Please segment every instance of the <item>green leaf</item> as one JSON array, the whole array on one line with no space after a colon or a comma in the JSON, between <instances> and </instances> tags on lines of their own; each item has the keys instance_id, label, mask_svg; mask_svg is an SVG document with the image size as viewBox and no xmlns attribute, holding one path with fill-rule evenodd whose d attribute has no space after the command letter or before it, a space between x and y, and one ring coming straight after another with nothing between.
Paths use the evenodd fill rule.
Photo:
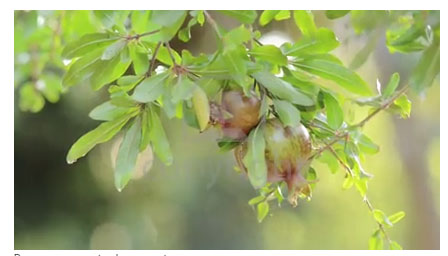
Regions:
<instances>
[{"instance_id":1,"label":"green leaf","mask_svg":"<svg viewBox=\"0 0 448 256\"><path fill-rule=\"evenodd\" d=\"M258 126L250 132L248 139L248 149L246 154L243 159L243 162L248 171L248 176L251 183L254 188L261 188L266 184L267 180L267 166L265 160L265 141L262 130L260 130L260 126Z\"/></svg>"},{"instance_id":2,"label":"green leaf","mask_svg":"<svg viewBox=\"0 0 448 256\"><path fill-rule=\"evenodd\" d=\"M153 10L152 12L151 21L155 23L156 24L163 26L168 27L175 25L181 18L185 16L186 11L182 10Z\"/></svg>"},{"instance_id":3,"label":"green leaf","mask_svg":"<svg viewBox=\"0 0 448 256\"><path fill-rule=\"evenodd\" d=\"M354 180L352 176L351 175L347 175L345 179L344 180L342 187L345 190L349 189L353 186L354 182Z\"/></svg>"},{"instance_id":4,"label":"green leaf","mask_svg":"<svg viewBox=\"0 0 448 256\"><path fill-rule=\"evenodd\" d=\"M394 224L399 222L400 220L404 218L406 214L405 213L404 211L400 211L396 213L389 216L388 215L388 220L389 218L390 222Z\"/></svg>"},{"instance_id":5,"label":"green leaf","mask_svg":"<svg viewBox=\"0 0 448 256\"><path fill-rule=\"evenodd\" d=\"M288 43L285 44L281 47L284 54L288 56L297 56L313 54L318 54L327 53L334 49L338 47L340 43L339 42L334 33L334 32L329 29L325 28L319 28L316 32L315 37L305 37L301 39L292 45Z\"/></svg>"},{"instance_id":6,"label":"green leaf","mask_svg":"<svg viewBox=\"0 0 448 256\"><path fill-rule=\"evenodd\" d=\"M158 60L164 64L168 65L169 66L173 66L174 63L173 62L171 58L167 48L163 46L161 46L157 55L157 60ZM173 49L171 49L171 51L175 60L177 64L181 63L182 60L178 53Z\"/></svg>"},{"instance_id":7,"label":"green leaf","mask_svg":"<svg viewBox=\"0 0 448 256\"><path fill-rule=\"evenodd\" d=\"M236 141L231 139L224 138L219 140L218 141L218 147L219 147L221 152L226 152L231 150L240 145L241 143L240 141Z\"/></svg>"},{"instance_id":8,"label":"green leaf","mask_svg":"<svg viewBox=\"0 0 448 256\"><path fill-rule=\"evenodd\" d=\"M134 171L139 151L139 147L141 138L141 125L140 120L138 117L127 131L122 142L118 151L115 170L115 187L120 193L127 184L131 178Z\"/></svg>"},{"instance_id":9,"label":"green leaf","mask_svg":"<svg viewBox=\"0 0 448 256\"><path fill-rule=\"evenodd\" d=\"M113 36L107 33L95 33L93 34L88 34L84 36L77 40L67 44L64 48L61 55L63 58L70 59L77 57L80 57L95 50L104 48L106 46L111 44L120 38L117 36Z\"/></svg>"},{"instance_id":10,"label":"green leaf","mask_svg":"<svg viewBox=\"0 0 448 256\"><path fill-rule=\"evenodd\" d=\"M84 81L90 78L95 71L98 66L100 62L101 51L95 51L82 57L78 59L73 63L69 67L68 71L63 75L62 85L66 88L79 84Z\"/></svg>"},{"instance_id":11,"label":"green leaf","mask_svg":"<svg viewBox=\"0 0 448 256\"><path fill-rule=\"evenodd\" d=\"M399 244L395 241L390 241L389 245L389 249L392 250L403 250L403 249L400 244Z\"/></svg>"},{"instance_id":12,"label":"green leaf","mask_svg":"<svg viewBox=\"0 0 448 256\"><path fill-rule=\"evenodd\" d=\"M253 10L220 10L219 12L236 19L242 23L245 24L250 24L254 23L257 17L257 12Z\"/></svg>"},{"instance_id":13,"label":"green leaf","mask_svg":"<svg viewBox=\"0 0 448 256\"><path fill-rule=\"evenodd\" d=\"M257 80L257 82L261 84L267 89L274 95L281 99L288 101L292 103L304 106L310 106L314 105L314 101L310 97L303 93L299 91L287 82L266 71L262 71L253 74L252 76Z\"/></svg>"},{"instance_id":14,"label":"green leaf","mask_svg":"<svg viewBox=\"0 0 448 256\"><path fill-rule=\"evenodd\" d=\"M159 116L151 106L149 115L150 121L150 126L149 135L154 151L158 157L166 165L171 165L173 161L173 158L168 140L161 122Z\"/></svg>"},{"instance_id":15,"label":"green leaf","mask_svg":"<svg viewBox=\"0 0 448 256\"><path fill-rule=\"evenodd\" d=\"M107 101L95 107L89 114L89 117L95 120L106 121L111 121L118 118L123 115L128 114L137 110L137 107L131 108L126 108L118 107L114 105L109 101Z\"/></svg>"},{"instance_id":16,"label":"green leaf","mask_svg":"<svg viewBox=\"0 0 448 256\"><path fill-rule=\"evenodd\" d=\"M401 96L394 101L394 106L398 107L400 111L400 114L402 118L409 118L410 116L412 103L411 102L404 93Z\"/></svg>"},{"instance_id":17,"label":"green leaf","mask_svg":"<svg viewBox=\"0 0 448 256\"><path fill-rule=\"evenodd\" d=\"M354 72L335 62L327 59L319 58L318 56L314 56L300 61L294 62L294 65L308 72L326 79L331 80L337 83L347 90L358 95L367 96L371 95L371 91L368 85L359 75Z\"/></svg>"},{"instance_id":18,"label":"green leaf","mask_svg":"<svg viewBox=\"0 0 448 256\"><path fill-rule=\"evenodd\" d=\"M369 240L369 250L383 250L383 245L384 247L382 236L381 238L380 230L378 230L374 233L373 233Z\"/></svg>"},{"instance_id":19,"label":"green leaf","mask_svg":"<svg viewBox=\"0 0 448 256\"><path fill-rule=\"evenodd\" d=\"M142 10L134 10L136 11L132 11L131 18L131 22L133 31L136 33L140 34L151 30L148 29L148 23L150 19L151 14L151 10L140 11Z\"/></svg>"},{"instance_id":20,"label":"green leaf","mask_svg":"<svg viewBox=\"0 0 448 256\"><path fill-rule=\"evenodd\" d=\"M278 10L264 10L260 16L259 20L259 24L262 26L264 26L270 23L280 11Z\"/></svg>"},{"instance_id":21,"label":"green leaf","mask_svg":"<svg viewBox=\"0 0 448 256\"><path fill-rule=\"evenodd\" d=\"M117 79L123 75L128 68L131 63L131 61L129 58L126 62L122 62L120 56L116 56L112 59L108 60L104 60L97 62L94 72L90 78L90 85L93 90L98 90L107 84Z\"/></svg>"},{"instance_id":22,"label":"green leaf","mask_svg":"<svg viewBox=\"0 0 448 256\"><path fill-rule=\"evenodd\" d=\"M317 32L317 28L314 22L314 16L312 12L311 11L295 10L294 13L294 19L296 24L301 31L304 36L313 37Z\"/></svg>"},{"instance_id":23,"label":"green leaf","mask_svg":"<svg viewBox=\"0 0 448 256\"><path fill-rule=\"evenodd\" d=\"M119 132L124 125L128 122L128 120L138 114L138 110L126 115L122 116L117 119L103 123L93 130L87 133L77 140L72 146L69 151L67 155L66 161L70 164L74 163L78 159L84 156L94 147L98 144L105 142L111 139L115 134Z\"/></svg>"},{"instance_id":24,"label":"green leaf","mask_svg":"<svg viewBox=\"0 0 448 256\"><path fill-rule=\"evenodd\" d=\"M256 197L255 197L250 200L249 200L248 204L250 205L254 205L259 203L263 201L264 199L265 201L265 196L261 195L260 195Z\"/></svg>"},{"instance_id":25,"label":"green leaf","mask_svg":"<svg viewBox=\"0 0 448 256\"><path fill-rule=\"evenodd\" d=\"M109 60L115 57L126 47L127 43L127 41L125 40L119 40L117 41L106 48L103 53L101 57L102 60Z\"/></svg>"},{"instance_id":26,"label":"green leaf","mask_svg":"<svg viewBox=\"0 0 448 256\"><path fill-rule=\"evenodd\" d=\"M412 89L418 94L422 94L426 88L428 88L432 85L433 81L440 71L440 49L439 40L436 36L432 45L425 50L417 65L414 69L410 78L409 83Z\"/></svg>"},{"instance_id":27,"label":"green leaf","mask_svg":"<svg viewBox=\"0 0 448 256\"><path fill-rule=\"evenodd\" d=\"M135 44L129 44L130 57L131 57L135 74L138 76L142 76L143 75L148 71L149 65L149 61L148 52L140 46Z\"/></svg>"},{"instance_id":28,"label":"green leaf","mask_svg":"<svg viewBox=\"0 0 448 256\"><path fill-rule=\"evenodd\" d=\"M351 11L349 10L328 10L324 12L326 13L325 14L328 19L337 19L342 17L346 15Z\"/></svg>"},{"instance_id":29,"label":"green leaf","mask_svg":"<svg viewBox=\"0 0 448 256\"><path fill-rule=\"evenodd\" d=\"M37 90L32 83L27 83L20 88L20 99L19 106L22 111L29 111L34 113L38 112L44 107L45 103L45 101L43 97Z\"/></svg>"},{"instance_id":30,"label":"green leaf","mask_svg":"<svg viewBox=\"0 0 448 256\"><path fill-rule=\"evenodd\" d=\"M327 116L327 122L330 127L335 130L339 129L341 126L343 122L344 117L343 116L343 111L338 101L332 94L328 93L324 93L324 99L325 109Z\"/></svg>"},{"instance_id":31,"label":"green leaf","mask_svg":"<svg viewBox=\"0 0 448 256\"><path fill-rule=\"evenodd\" d=\"M146 103L151 102L157 99L163 93L164 89L165 80L168 78L169 73L165 72L164 72L147 78L136 87L132 96L133 99L139 102Z\"/></svg>"},{"instance_id":32,"label":"green leaf","mask_svg":"<svg viewBox=\"0 0 448 256\"><path fill-rule=\"evenodd\" d=\"M287 60L286 56L284 56L280 49L273 45L262 45L264 46L255 47L248 53L258 59L270 62L271 63L276 65L280 65L284 66L287 65Z\"/></svg>"},{"instance_id":33,"label":"green leaf","mask_svg":"<svg viewBox=\"0 0 448 256\"><path fill-rule=\"evenodd\" d=\"M197 86L193 93L192 104L193 102L193 107L196 117L200 130L200 131L204 131L208 124L210 119L210 107L208 98L206 94L202 89L201 87Z\"/></svg>"},{"instance_id":34,"label":"green leaf","mask_svg":"<svg viewBox=\"0 0 448 256\"><path fill-rule=\"evenodd\" d=\"M276 100L274 99L273 101L275 109L278 114L281 121L285 126L295 127L299 124L301 119L300 112L296 107L290 103L286 101L280 100Z\"/></svg>"},{"instance_id":35,"label":"green leaf","mask_svg":"<svg viewBox=\"0 0 448 256\"><path fill-rule=\"evenodd\" d=\"M275 20L278 21L289 19L291 17L291 13L290 10L282 10L278 12L275 17Z\"/></svg>"},{"instance_id":36,"label":"green leaf","mask_svg":"<svg viewBox=\"0 0 448 256\"><path fill-rule=\"evenodd\" d=\"M362 179L358 179L355 181L355 185L361 196L364 197L366 195L368 187L367 180L368 179L364 178Z\"/></svg>"},{"instance_id":37,"label":"green leaf","mask_svg":"<svg viewBox=\"0 0 448 256\"><path fill-rule=\"evenodd\" d=\"M149 133L151 125L150 122L150 111L151 111L149 107L147 107L142 111L141 116L141 134L142 132L140 146L139 148L140 152L144 151L148 146L150 142L150 138Z\"/></svg>"},{"instance_id":38,"label":"green leaf","mask_svg":"<svg viewBox=\"0 0 448 256\"><path fill-rule=\"evenodd\" d=\"M268 202L262 202L257 205L257 220L261 223L265 217L266 217L269 212L269 206Z\"/></svg>"},{"instance_id":39,"label":"green leaf","mask_svg":"<svg viewBox=\"0 0 448 256\"><path fill-rule=\"evenodd\" d=\"M245 42L249 41L251 38L251 32L243 25L242 25L238 27L234 29L233 29L224 35L223 40L223 41L226 46L226 50L232 49L236 47L234 46L239 46Z\"/></svg>"},{"instance_id":40,"label":"green leaf","mask_svg":"<svg viewBox=\"0 0 448 256\"><path fill-rule=\"evenodd\" d=\"M186 76L180 76L177 81L177 83L173 86L171 96L172 96L171 101L174 104L178 103L179 101L186 100L190 99L193 95L193 93L197 85Z\"/></svg>"},{"instance_id":41,"label":"green leaf","mask_svg":"<svg viewBox=\"0 0 448 256\"><path fill-rule=\"evenodd\" d=\"M398 73L394 73L391 77L383 93L383 97L386 98L387 98L393 94L398 86L399 85L400 77Z\"/></svg>"},{"instance_id":42,"label":"green leaf","mask_svg":"<svg viewBox=\"0 0 448 256\"><path fill-rule=\"evenodd\" d=\"M374 217L377 222L387 226L390 227L394 226L393 225L392 223L385 214L384 212L378 209L374 209L373 212L372 211Z\"/></svg>"},{"instance_id":43,"label":"green leaf","mask_svg":"<svg viewBox=\"0 0 448 256\"><path fill-rule=\"evenodd\" d=\"M118 79L117 81L117 85L118 85L120 90L126 92L127 92L133 89L139 82L143 80L143 77L136 76L130 75L126 75L128 76L123 76ZM110 87L109 90L110 93L114 93L116 88L114 87Z\"/></svg>"}]
</instances>

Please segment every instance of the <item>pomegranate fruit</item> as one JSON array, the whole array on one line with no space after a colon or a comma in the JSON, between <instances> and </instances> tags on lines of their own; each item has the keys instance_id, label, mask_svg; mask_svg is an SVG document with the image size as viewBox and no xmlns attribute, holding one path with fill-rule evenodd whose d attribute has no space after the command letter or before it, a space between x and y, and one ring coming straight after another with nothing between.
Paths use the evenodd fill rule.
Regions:
<instances>
[{"instance_id":1,"label":"pomegranate fruit","mask_svg":"<svg viewBox=\"0 0 448 256\"><path fill-rule=\"evenodd\" d=\"M242 140L246 138L251 129L257 125L259 121L260 101L256 96L245 96L243 91L233 90L223 92L221 103L221 105L212 104L211 111L212 119L214 119L216 123L220 125L223 133L224 137L230 138L234 140Z\"/></svg>"},{"instance_id":2,"label":"pomegranate fruit","mask_svg":"<svg viewBox=\"0 0 448 256\"><path fill-rule=\"evenodd\" d=\"M294 127L283 127L282 123L277 119L269 119L263 127L263 131L266 144L265 153L265 159L268 171L268 182L274 182L285 181L288 188L288 200L292 206L296 206L299 195L310 196L311 192L309 184L304 176L309 166L308 158L310 157L312 148L310 136L306 128L301 124ZM242 143L239 147L235 148L234 152L236 160L240 168L247 171L243 164L243 159L247 151L247 143Z\"/></svg>"}]
</instances>

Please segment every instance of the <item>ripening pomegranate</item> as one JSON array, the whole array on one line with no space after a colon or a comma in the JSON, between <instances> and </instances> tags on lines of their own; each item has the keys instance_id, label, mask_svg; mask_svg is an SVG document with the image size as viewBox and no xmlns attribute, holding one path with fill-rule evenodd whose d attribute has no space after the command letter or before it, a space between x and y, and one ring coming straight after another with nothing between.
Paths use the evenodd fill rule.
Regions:
<instances>
[{"instance_id":1,"label":"ripening pomegranate","mask_svg":"<svg viewBox=\"0 0 448 256\"><path fill-rule=\"evenodd\" d=\"M233 90L223 92L221 105L212 106L212 116L221 127L224 137L230 138L236 140L241 140L247 137L251 129L257 125L259 121L260 101L256 96L245 96L243 91Z\"/></svg>"},{"instance_id":2,"label":"ripening pomegranate","mask_svg":"<svg viewBox=\"0 0 448 256\"><path fill-rule=\"evenodd\" d=\"M263 129L266 144L265 153L265 158L268 171L268 182L274 182L285 181L288 187L288 200L293 206L297 206L297 200L300 194L306 195L310 195L310 188L308 183L304 176L309 166L308 159L310 157L312 148L310 136L306 128L301 124L295 127L283 127L282 123L277 119L271 119L266 122ZM239 165L245 169L242 160L247 150L247 145L244 143L235 149L234 154Z\"/></svg>"}]
</instances>

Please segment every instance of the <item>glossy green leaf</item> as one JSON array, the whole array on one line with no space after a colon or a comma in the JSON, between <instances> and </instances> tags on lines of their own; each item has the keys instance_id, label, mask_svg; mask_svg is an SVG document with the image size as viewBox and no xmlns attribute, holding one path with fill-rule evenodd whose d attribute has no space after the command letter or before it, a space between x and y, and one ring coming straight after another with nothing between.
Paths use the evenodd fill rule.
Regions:
<instances>
[{"instance_id":1,"label":"glossy green leaf","mask_svg":"<svg viewBox=\"0 0 448 256\"><path fill-rule=\"evenodd\" d=\"M314 16L312 12L310 11L299 10L295 10L294 13L294 19L296 24L304 36L313 37L317 32L317 28L314 22Z\"/></svg>"},{"instance_id":2,"label":"glossy green leaf","mask_svg":"<svg viewBox=\"0 0 448 256\"><path fill-rule=\"evenodd\" d=\"M129 113L137 111L137 107L132 108L128 108L118 107L114 105L109 101L107 101L95 107L89 114L89 117L95 120L104 121L111 121L116 119L123 115L129 114Z\"/></svg>"},{"instance_id":3,"label":"glossy green leaf","mask_svg":"<svg viewBox=\"0 0 448 256\"><path fill-rule=\"evenodd\" d=\"M104 51L101 57L102 60L109 60L115 57L126 47L127 43L127 41L122 39L123 40L119 40L107 47Z\"/></svg>"},{"instance_id":4,"label":"glossy green leaf","mask_svg":"<svg viewBox=\"0 0 448 256\"><path fill-rule=\"evenodd\" d=\"M402 246L395 241L390 241L389 245L389 249L392 250L403 250Z\"/></svg>"},{"instance_id":5,"label":"glossy green leaf","mask_svg":"<svg viewBox=\"0 0 448 256\"><path fill-rule=\"evenodd\" d=\"M406 216L405 212L401 211L398 212L389 216L388 215L388 220L389 218L390 222L394 224L399 222L401 220Z\"/></svg>"},{"instance_id":6,"label":"glossy green leaf","mask_svg":"<svg viewBox=\"0 0 448 256\"><path fill-rule=\"evenodd\" d=\"M177 83L173 86L171 94L172 98L171 97L171 102L175 104L182 100L187 100L191 98L196 87L196 84L192 81L186 76L182 76L178 78Z\"/></svg>"},{"instance_id":7,"label":"glossy green leaf","mask_svg":"<svg viewBox=\"0 0 448 256\"><path fill-rule=\"evenodd\" d=\"M255 47L248 53L258 59L266 61L276 65L281 65L283 66L287 64L287 60L286 56L282 53L280 49L273 45L262 45L264 46Z\"/></svg>"},{"instance_id":8,"label":"glossy green leaf","mask_svg":"<svg viewBox=\"0 0 448 256\"><path fill-rule=\"evenodd\" d=\"M141 122L139 118L137 118L132 125L126 132L123 140L118 151L116 162L115 171L115 186L117 190L121 192L122 190L127 184L131 178L135 169L137 158L139 152L139 148L141 137Z\"/></svg>"},{"instance_id":9,"label":"glossy green leaf","mask_svg":"<svg viewBox=\"0 0 448 256\"><path fill-rule=\"evenodd\" d=\"M339 42L334 33L334 32L329 29L325 28L319 28L316 32L315 37L306 37L301 39L292 45L288 44L283 44L282 49L283 53L288 56L299 56L303 55L327 53L334 49L338 47L340 43Z\"/></svg>"},{"instance_id":10,"label":"glossy green leaf","mask_svg":"<svg viewBox=\"0 0 448 256\"><path fill-rule=\"evenodd\" d=\"M168 140L161 122L158 115L153 108L150 108L149 119L150 117L150 124L149 135L154 151L160 160L166 165L171 165L173 161L173 158Z\"/></svg>"},{"instance_id":11,"label":"glossy green leaf","mask_svg":"<svg viewBox=\"0 0 448 256\"><path fill-rule=\"evenodd\" d=\"M280 100L273 100L274 106L277 113L281 121L284 125L285 126L295 127L299 124L301 119L300 112L296 107L290 103L286 101Z\"/></svg>"},{"instance_id":12,"label":"glossy green leaf","mask_svg":"<svg viewBox=\"0 0 448 256\"><path fill-rule=\"evenodd\" d=\"M369 240L369 250L383 250L384 248L383 240L382 238L379 230L378 230L373 234L372 234Z\"/></svg>"},{"instance_id":13,"label":"glossy green leaf","mask_svg":"<svg viewBox=\"0 0 448 256\"><path fill-rule=\"evenodd\" d=\"M255 205L263 201L264 199L265 201L265 196L261 195L260 195L256 197L255 197L250 200L249 200L248 204L251 205Z\"/></svg>"},{"instance_id":14,"label":"glossy green leaf","mask_svg":"<svg viewBox=\"0 0 448 256\"><path fill-rule=\"evenodd\" d=\"M304 106L310 106L314 105L314 101L310 97L294 88L292 85L270 73L266 71L262 71L253 74L252 76L257 80L257 82L261 84L273 94L281 99L286 100L292 103Z\"/></svg>"},{"instance_id":15,"label":"glossy green leaf","mask_svg":"<svg viewBox=\"0 0 448 256\"><path fill-rule=\"evenodd\" d=\"M132 28L136 33L140 34L152 30L152 28L148 28L148 23L150 20L152 10L143 10L145 11L139 10L134 10L136 11L132 11L131 18L131 22Z\"/></svg>"},{"instance_id":16,"label":"glossy green leaf","mask_svg":"<svg viewBox=\"0 0 448 256\"><path fill-rule=\"evenodd\" d=\"M419 61L417 65L414 69L409 80L409 83L412 89L419 94L422 94L426 88L429 88L432 84L437 75L439 75L440 69L440 43L438 37L435 37L432 45L424 51L422 56Z\"/></svg>"},{"instance_id":17,"label":"glossy green leaf","mask_svg":"<svg viewBox=\"0 0 448 256\"><path fill-rule=\"evenodd\" d=\"M353 186L354 182L354 178L351 176L349 175L348 174L344 180L342 187L345 190L349 189Z\"/></svg>"},{"instance_id":18,"label":"glossy green leaf","mask_svg":"<svg viewBox=\"0 0 448 256\"><path fill-rule=\"evenodd\" d=\"M66 88L79 84L89 79L96 70L100 61L101 51L95 51L80 58L70 65L68 71L64 74L62 82L63 86Z\"/></svg>"},{"instance_id":19,"label":"glossy green leaf","mask_svg":"<svg viewBox=\"0 0 448 256\"><path fill-rule=\"evenodd\" d=\"M328 124L332 129L336 130L340 128L344 120L343 111L338 101L332 94L328 93L324 93L324 99L325 109L327 116L327 120Z\"/></svg>"},{"instance_id":20,"label":"glossy green leaf","mask_svg":"<svg viewBox=\"0 0 448 256\"><path fill-rule=\"evenodd\" d=\"M373 212L372 211L374 217L377 222L390 227L393 225L384 212L378 209L374 209Z\"/></svg>"},{"instance_id":21,"label":"glossy green leaf","mask_svg":"<svg viewBox=\"0 0 448 256\"><path fill-rule=\"evenodd\" d=\"M342 17L346 15L351 11L349 10L326 10L325 13L326 17L330 19L337 19Z\"/></svg>"},{"instance_id":22,"label":"glossy green leaf","mask_svg":"<svg viewBox=\"0 0 448 256\"><path fill-rule=\"evenodd\" d=\"M141 113L141 139L140 146L139 148L140 152L144 151L148 146L150 142L150 138L149 133L151 124L150 121L150 111L151 111L149 107L146 107Z\"/></svg>"},{"instance_id":23,"label":"glossy green leaf","mask_svg":"<svg viewBox=\"0 0 448 256\"><path fill-rule=\"evenodd\" d=\"M275 20L278 21L289 19L291 16L291 11L289 10L282 10L278 12L275 16Z\"/></svg>"},{"instance_id":24,"label":"glossy green leaf","mask_svg":"<svg viewBox=\"0 0 448 256\"><path fill-rule=\"evenodd\" d=\"M129 58L126 62L122 62L120 56L116 56L109 60L102 60L96 63L96 67L92 75L89 80L91 86L93 90L98 90L107 84L117 79L122 76L131 64L131 60Z\"/></svg>"},{"instance_id":25,"label":"glossy green leaf","mask_svg":"<svg viewBox=\"0 0 448 256\"><path fill-rule=\"evenodd\" d=\"M146 78L145 80L144 80L136 87L132 96L133 99L139 102L146 103L151 102L157 99L163 93L164 89L165 80L167 79L169 74L165 72Z\"/></svg>"},{"instance_id":26,"label":"glossy green leaf","mask_svg":"<svg viewBox=\"0 0 448 256\"><path fill-rule=\"evenodd\" d=\"M218 12L220 12L226 15L236 19L242 23L246 24L250 24L254 23L257 17L257 12L253 10L222 10Z\"/></svg>"},{"instance_id":27,"label":"glossy green leaf","mask_svg":"<svg viewBox=\"0 0 448 256\"><path fill-rule=\"evenodd\" d=\"M96 33L92 34L88 34L75 41L68 43L64 48L62 52L62 57L67 59L71 59L75 57L80 57L95 50L103 48L113 43L120 38L117 36L112 36L107 33Z\"/></svg>"},{"instance_id":28,"label":"glossy green leaf","mask_svg":"<svg viewBox=\"0 0 448 256\"><path fill-rule=\"evenodd\" d=\"M271 22L280 11L278 10L264 10L260 16L259 20L259 24L262 26L265 26Z\"/></svg>"},{"instance_id":29,"label":"glossy green leaf","mask_svg":"<svg viewBox=\"0 0 448 256\"><path fill-rule=\"evenodd\" d=\"M260 224L268 214L269 212L269 206L268 202L262 202L257 205L257 219Z\"/></svg>"},{"instance_id":30,"label":"glossy green leaf","mask_svg":"<svg viewBox=\"0 0 448 256\"><path fill-rule=\"evenodd\" d=\"M398 73L394 73L391 77L383 93L383 97L386 98L390 97L395 91L399 84L400 80L400 76Z\"/></svg>"},{"instance_id":31,"label":"glossy green leaf","mask_svg":"<svg viewBox=\"0 0 448 256\"><path fill-rule=\"evenodd\" d=\"M127 92L133 89L138 83L144 79L144 77L135 76L131 75L125 75L127 76L122 76L118 79L117 80L117 84L122 91ZM115 92L114 91L110 86L109 91L111 93Z\"/></svg>"},{"instance_id":32,"label":"glossy green leaf","mask_svg":"<svg viewBox=\"0 0 448 256\"><path fill-rule=\"evenodd\" d=\"M402 118L409 118L410 116L412 104L405 94L403 94L394 101L394 106L398 107L399 109L400 114Z\"/></svg>"},{"instance_id":33,"label":"glossy green leaf","mask_svg":"<svg viewBox=\"0 0 448 256\"><path fill-rule=\"evenodd\" d=\"M243 162L248 171L249 180L254 188L261 188L266 184L267 180L267 166L265 160L265 140L260 126L258 126L250 132L248 139L248 149L246 154L243 159Z\"/></svg>"},{"instance_id":34,"label":"glossy green leaf","mask_svg":"<svg viewBox=\"0 0 448 256\"><path fill-rule=\"evenodd\" d=\"M337 83L347 90L358 95L367 96L371 95L371 90L368 85L359 75L354 72L335 62L327 59L323 59L318 57L311 57L306 59L295 62L294 65L308 72L326 79L331 80Z\"/></svg>"},{"instance_id":35,"label":"glossy green leaf","mask_svg":"<svg viewBox=\"0 0 448 256\"><path fill-rule=\"evenodd\" d=\"M148 52L140 46L135 44L129 44L130 57L131 57L134 70L134 71L137 76L141 76L145 74L148 70L149 66L149 59Z\"/></svg>"},{"instance_id":36,"label":"glossy green leaf","mask_svg":"<svg viewBox=\"0 0 448 256\"><path fill-rule=\"evenodd\" d=\"M138 114L138 111L135 111L127 115L122 116L117 119L103 123L93 130L87 133L80 138L73 144L68 153L66 159L67 163L72 164L78 159L84 156L94 147L98 144L105 142L113 138L115 134L119 132L123 126L127 123L129 119Z\"/></svg>"},{"instance_id":37,"label":"glossy green leaf","mask_svg":"<svg viewBox=\"0 0 448 256\"><path fill-rule=\"evenodd\" d=\"M151 21L159 25L167 27L173 26L179 20L185 15L186 11L182 10L153 10L152 13L151 17Z\"/></svg>"}]
</instances>

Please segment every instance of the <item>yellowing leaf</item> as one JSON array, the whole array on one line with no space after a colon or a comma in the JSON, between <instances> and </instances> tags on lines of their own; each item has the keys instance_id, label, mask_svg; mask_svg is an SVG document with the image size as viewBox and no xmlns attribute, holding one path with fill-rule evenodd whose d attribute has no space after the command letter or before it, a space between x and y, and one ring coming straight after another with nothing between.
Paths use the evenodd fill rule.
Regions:
<instances>
[{"instance_id":1,"label":"yellowing leaf","mask_svg":"<svg viewBox=\"0 0 448 256\"><path fill-rule=\"evenodd\" d=\"M201 131L205 130L209 122L210 114L210 110L209 101L205 92L199 87L197 87L193 93L193 96L192 101L194 110L196 115L200 130Z\"/></svg>"}]
</instances>

